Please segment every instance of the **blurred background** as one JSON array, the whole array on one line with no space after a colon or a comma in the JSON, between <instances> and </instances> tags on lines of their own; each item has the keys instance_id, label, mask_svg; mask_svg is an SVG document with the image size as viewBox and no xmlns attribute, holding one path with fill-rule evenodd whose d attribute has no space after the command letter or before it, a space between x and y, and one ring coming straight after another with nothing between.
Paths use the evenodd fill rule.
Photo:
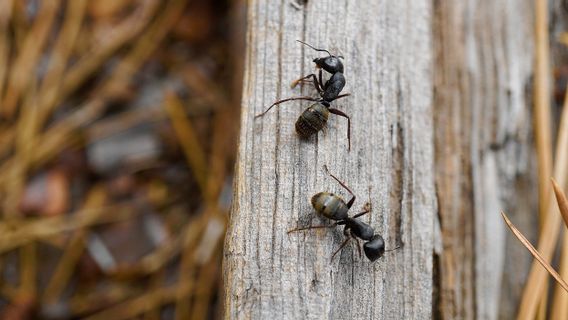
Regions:
<instances>
[{"instance_id":1,"label":"blurred background","mask_svg":"<svg viewBox=\"0 0 568 320\"><path fill-rule=\"evenodd\" d=\"M221 317L221 262L224 232L228 216L239 119L239 105L244 52L244 0L1 0L0 7L0 198L2 217L0 223L0 318L5 319L208 319Z\"/></svg>"}]
</instances>

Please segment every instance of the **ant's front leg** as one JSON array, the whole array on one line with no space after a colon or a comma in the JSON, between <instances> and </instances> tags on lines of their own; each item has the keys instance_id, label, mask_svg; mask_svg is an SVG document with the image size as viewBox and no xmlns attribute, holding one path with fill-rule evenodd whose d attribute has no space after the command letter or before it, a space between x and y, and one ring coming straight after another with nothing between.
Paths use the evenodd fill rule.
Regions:
<instances>
[{"instance_id":1,"label":"ant's front leg","mask_svg":"<svg viewBox=\"0 0 568 320\"><path fill-rule=\"evenodd\" d=\"M310 74L306 76L305 76L293 81L291 85L292 88L296 87L298 84L307 80L309 81L309 78L311 78L311 83L312 81L317 91L321 94L323 91L323 90L320 83L316 77L316 75L314 74Z\"/></svg>"}]
</instances>

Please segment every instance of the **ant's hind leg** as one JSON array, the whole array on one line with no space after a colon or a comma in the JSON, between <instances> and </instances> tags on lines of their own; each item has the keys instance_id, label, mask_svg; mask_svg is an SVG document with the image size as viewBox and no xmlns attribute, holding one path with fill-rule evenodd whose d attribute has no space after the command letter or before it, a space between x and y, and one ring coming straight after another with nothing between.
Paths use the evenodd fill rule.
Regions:
<instances>
[{"instance_id":1,"label":"ant's hind leg","mask_svg":"<svg viewBox=\"0 0 568 320\"><path fill-rule=\"evenodd\" d=\"M332 228L338 225L336 223L331 225L327 225L311 226L298 228L292 229L286 232L289 234L293 232L296 232L306 230L315 229Z\"/></svg>"},{"instance_id":2,"label":"ant's hind leg","mask_svg":"<svg viewBox=\"0 0 568 320\"><path fill-rule=\"evenodd\" d=\"M307 96L302 96L304 97L295 97L284 99L277 101L274 103L268 108L263 112L254 116L255 119L259 117L263 116L275 106L288 101L301 100L316 101L320 100L315 98Z\"/></svg>"},{"instance_id":3,"label":"ant's hind leg","mask_svg":"<svg viewBox=\"0 0 568 320\"><path fill-rule=\"evenodd\" d=\"M329 108L329 112L336 115L346 118L348 122L347 134L348 142L348 150L350 151L351 146L350 137L351 125L350 121L350 117L346 114L339 110L333 108ZM338 98L340 97L339 95Z\"/></svg>"},{"instance_id":4,"label":"ant's hind leg","mask_svg":"<svg viewBox=\"0 0 568 320\"><path fill-rule=\"evenodd\" d=\"M327 165L325 165L323 166L326 172L334 179L344 188L350 193L352 197L347 204L347 207L350 208L353 204L356 198L356 197L350 188L347 186L335 176L332 174L330 172L327 167Z\"/></svg>"},{"instance_id":5,"label":"ant's hind leg","mask_svg":"<svg viewBox=\"0 0 568 320\"><path fill-rule=\"evenodd\" d=\"M341 251L347 244L351 239L349 236L341 245L333 254L331 258L332 262L333 260L333 259L337 253Z\"/></svg>"}]
</instances>

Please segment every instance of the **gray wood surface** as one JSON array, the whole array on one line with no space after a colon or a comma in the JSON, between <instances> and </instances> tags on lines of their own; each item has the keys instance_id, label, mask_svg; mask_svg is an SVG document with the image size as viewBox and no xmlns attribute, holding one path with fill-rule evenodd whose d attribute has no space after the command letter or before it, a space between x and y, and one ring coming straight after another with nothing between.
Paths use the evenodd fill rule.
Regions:
<instances>
[{"instance_id":1,"label":"gray wood surface","mask_svg":"<svg viewBox=\"0 0 568 320\"><path fill-rule=\"evenodd\" d=\"M537 200L536 161L533 149L531 91L534 55L534 38L533 1L444 1L437 1L434 10L435 85L434 108L436 182L443 247L443 251L436 256L438 299L435 313L445 319L511 319L515 314L531 260L530 255L507 229L498 212L504 210L517 226L534 242L537 229Z\"/></svg>"},{"instance_id":2,"label":"gray wood surface","mask_svg":"<svg viewBox=\"0 0 568 320\"><path fill-rule=\"evenodd\" d=\"M428 319L432 313L432 293L435 198L433 167L432 85L432 10L430 1L310 0L298 10L288 1L258 0L249 2L247 46L241 123L233 205L225 246L224 270L225 292L225 317L232 319ZM310 87L290 89L291 81L314 70L312 59L321 55L297 43L296 38L345 56L347 85L343 91L353 95L336 102L335 106L349 114L352 120L352 151L347 151L346 120L331 115L327 131L307 141L300 141L294 130L294 123L309 102L294 102L283 105L259 119L252 119L277 99L306 94L317 95ZM373 210L363 218L385 237L387 248L403 245L402 249L389 253L374 263L359 257L353 242L331 261L331 255L343 240L342 230L338 228L287 234L287 230L309 224L317 225L327 222L314 214L310 202L311 195L321 191L335 192L347 198L348 194L321 169L324 164L351 187L358 197L352 212L357 213L370 200Z\"/></svg>"}]
</instances>

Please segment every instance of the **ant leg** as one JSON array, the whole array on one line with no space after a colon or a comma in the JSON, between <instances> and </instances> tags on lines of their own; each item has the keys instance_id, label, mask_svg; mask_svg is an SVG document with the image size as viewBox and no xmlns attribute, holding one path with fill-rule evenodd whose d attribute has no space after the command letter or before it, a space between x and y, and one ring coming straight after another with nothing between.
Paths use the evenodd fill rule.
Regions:
<instances>
[{"instance_id":1,"label":"ant leg","mask_svg":"<svg viewBox=\"0 0 568 320\"><path fill-rule=\"evenodd\" d=\"M343 187L352 195L352 197L347 204L347 207L350 208L353 204L356 198L356 197L349 187L348 187L341 181L335 176L333 174L332 175L325 164L324 167L324 168L327 173L333 178Z\"/></svg>"},{"instance_id":2,"label":"ant leg","mask_svg":"<svg viewBox=\"0 0 568 320\"><path fill-rule=\"evenodd\" d=\"M337 253L343 249L351 239L349 236L341 245L333 254L331 258L332 261L333 259Z\"/></svg>"},{"instance_id":3,"label":"ant leg","mask_svg":"<svg viewBox=\"0 0 568 320\"><path fill-rule=\"evenodd\" d=\"M366 210L357 214L352 217L354 219L364 215L370 212L371 211L370 209L366 209Z\"/></svg>"},{"instance_id":4,"label":"ant leg","mask_svg":"<svg viewBox=\"0 0 568 320\"><path fill-rule=\"evenodd\" d=\"M314 75L313 73L298 79L292 82L291 87L294 88L297 84L306 80L309 80L309 78L312 78L311 82L312 81L317 91L321 94L323 91L321 87L320 88L320 84L317 79L315 73Z\"/></svg>"},{"instance_id":5,"label":"ant leg","mask_svg":"<svg viewBox=\"0 0 568 320\"><path fill-rule=\"evenodd\" d=\"M322 70L323 69L319 68L319 81L323 88L323 90L326 90L328 86L328 81L324 84L322 80L323 79L322 74Z\"/></svg>"},{"instance_id":6,"label":"ant leg","mask_svg":"<svg viewBox=\"0 0 568 320\"><path fill-rule=\"evenodd\" d=\"M352 95L350 93L346 93L344 94L338 95L335 99L331 100L333 101L344 97Z\"/></svg>"},{"instance_id":7,"label":"ant leg","mask_svg":"<svg viewBox=\"0 0 568 320\"><path fill-rule=\"evenodd\" d=\"M347 136L348 138L348 150L350 151L351 146L350 137L350 126L351 128L350 121L350 117L341 111L333 108L328 108L329 112L333 113L333 114L347 118L348 124ZM339 99L339 96L338 97Z\"/></svg>"},{"instance_id":8,"label":"ant leg","mask_svg":"<svg viewBox=\"0 0 568 320\"><path fill-rule=\"evenodd\" d=\"M361 246L358 238L354 237L355 241L356 239L358 251L359 256L360 260L362 256L361 253Z\"/></svg>"},{"instance_id":9,"label":"ant leg","mask_svg":"<svg viewBox=\"0 0 568 320\"><path fill-rule=\"evenodd\" d=\"M331 225L327 225L313 226L298 228L292 229L286 232L289 234L293 232L301 231L306 230L315 229L328 228L332 228L336 226L338 224L335 224Z\"/></svg>"},{"instance_id":10,"label":"ant leg","mask_svg":"<svg viewBox=\"0 0 568 320\"><path fill-rule=\"evenodd\" d=\"M319 101L319 99L307 96L303 96L305 97L296 97L280 100L272 104L268 109L261 113L254 116L255 119L262 116L268 112L271 108L284 102L296 100L302 100L315 101Z\"/></svg>"},{"instance_id":11,"label":"ant leg","mask_svg":"<svg viewBox=\"0 0 568 320\"><path fill-rule=\"evenodd\" d=\"M355 219L366 214L370 212L372 208L370 202L367 202L364 207L364 211L358 213L351 218L354 219Z\"/></svg>"}]
</instances>

